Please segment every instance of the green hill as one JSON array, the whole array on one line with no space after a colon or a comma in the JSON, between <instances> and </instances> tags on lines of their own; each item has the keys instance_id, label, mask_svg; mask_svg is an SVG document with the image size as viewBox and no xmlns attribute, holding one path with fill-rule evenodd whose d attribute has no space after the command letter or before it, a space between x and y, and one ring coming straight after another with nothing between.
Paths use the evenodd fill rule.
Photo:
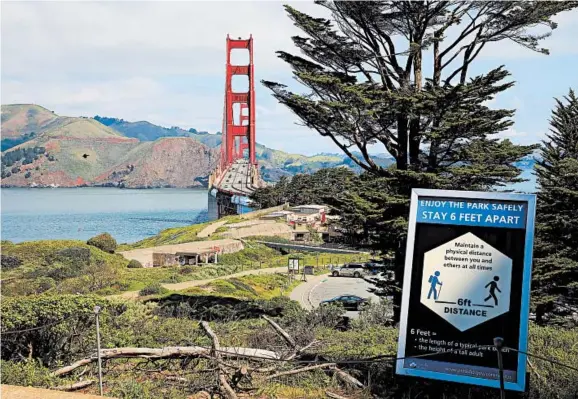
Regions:
<instances>
[{"instance_id":1,"label":"green hill","mask_svg":"<svg viewBox=\"0 0 578 399\"><path fill-rule=\"evenodd\" d=\"M82 186L159 187L187 187L202 186L201 181L211 172L218 151L209 148L193 138L187 137L168 139L160 139L154 142L142 142L134 138L127 137L115 130L91 118L60 117L55 115L53 119L38 134L24 142L2 152L2 185L6 187L47 186L73 187ZM24 106L19 106L18 113L12 112L12 115L30 115ZM31 127L21 121L18 127L22 131L30 131ZM34 127L42 125L38 120L31 119L30 124ZM5 120L15 126L14 117Z\"/></svg>"}]
</instances>

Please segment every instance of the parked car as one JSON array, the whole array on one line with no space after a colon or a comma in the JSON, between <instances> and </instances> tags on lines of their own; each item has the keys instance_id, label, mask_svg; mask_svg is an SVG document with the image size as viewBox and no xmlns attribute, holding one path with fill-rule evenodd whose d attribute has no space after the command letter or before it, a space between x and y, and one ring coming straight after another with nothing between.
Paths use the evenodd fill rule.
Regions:
<instances>
[{"instance_id":1,"label":"parked car","mask_svg":"<svg viewBox=\"0 0 578 399\"><path fill-rule=\"evenodd\" d=\"M346 264L340 267L333 269L332 276L336 277L343 276L352 276L358 278L369 273L364 267L364 263L349 263L351 264Z\"/></svg>"},{"instance_id":2,"label":"parked car","mask_svg":"<svg viewBox=\"0 0 578 399\"><path fill-rule=\"evenodd\" d=\"M326 306L332 304L340 304L346 309L355 310L359 310L369 303L366 299L353 295L341 295L328 300L325 300L320 303L321 306Z\"/></svg>"}]
</instances>

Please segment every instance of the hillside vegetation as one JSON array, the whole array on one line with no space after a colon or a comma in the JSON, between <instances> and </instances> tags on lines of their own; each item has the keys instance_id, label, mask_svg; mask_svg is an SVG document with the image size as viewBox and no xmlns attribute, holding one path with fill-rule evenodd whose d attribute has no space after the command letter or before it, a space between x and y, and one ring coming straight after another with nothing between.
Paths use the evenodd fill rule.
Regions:
<instances>
[{"instance_id":1,"label":"hillside vegetation","mask_svg":"<svg viewBox=\"0 0 578 399\"><path fill-rule=\"evenodd\" d=\"M18 112L7 112L12 110L11 106L2 107L7 110L6 124L20 128L22 132L30 132L34 127L43 125L42 129L28 140L2 153L2 186L58 186L65 187L88 186L112 186L132 188L161 187L199 187L203 185L202 181L212 170L217 159L218 151L208 147L193 138L185 137L162 138L153 142L141 142L134 138L127 137L115 130L93 119L88 118L54 117L51 122L42 125L42 121L46 120L46 112L33 114L25 113L26 107L30 110L35 110L37 106L22 106L17 107ZM27 157L25 151L32 151L33 156ZM22 121L17 125L14 120L17 116ZM22 115L32 115L26 120L22 120ZM39 115L39 119L34 119L34 115ZM4 132L4 117L2 128Z\"/></svg>"}]
</instances>

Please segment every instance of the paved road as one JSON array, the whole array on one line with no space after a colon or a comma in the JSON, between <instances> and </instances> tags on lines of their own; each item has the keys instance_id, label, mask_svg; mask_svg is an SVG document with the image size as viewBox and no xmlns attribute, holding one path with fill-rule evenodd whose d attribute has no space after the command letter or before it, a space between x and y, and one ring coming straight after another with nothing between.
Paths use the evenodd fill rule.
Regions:
<instances>
[{"instance_id":1,"label":"paved road","mask_svg":"<svg viewBox=\"0 0 578 399\"><path fill-rule=\"evenodd\" d=\"M304 308L309 309L313 307L317 307L321 301L341 295L348 294L356 295L365 298L371 298L372 301L378 301L378 297L368 291L370 284L361 278L345 277L333 277L326 275L320 276L308 276L308 281L296 287L290 295L290 298L299 302ZM346 315L351 318L355 318L359 315L357 311L348 311Z\"/></svg>"}]
</instances>

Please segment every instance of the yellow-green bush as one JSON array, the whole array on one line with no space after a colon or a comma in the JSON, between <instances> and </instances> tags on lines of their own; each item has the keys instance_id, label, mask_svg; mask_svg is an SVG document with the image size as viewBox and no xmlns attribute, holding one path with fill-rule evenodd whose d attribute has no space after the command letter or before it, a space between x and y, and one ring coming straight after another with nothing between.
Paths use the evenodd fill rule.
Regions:
<instances>
[{"instance_id":1,"label":"yellow-green bush","mask_svg":"<svg viewBox=\"0 0 578 399\"><path fill-rule=\"evenodd\" d=\"M117 247L117 243L115 239L108 233L103 233L91 238L87 241L87 245L90 245L100 249L103 251L110 253L114 253Z\"/></svg>"}]
</instances>

